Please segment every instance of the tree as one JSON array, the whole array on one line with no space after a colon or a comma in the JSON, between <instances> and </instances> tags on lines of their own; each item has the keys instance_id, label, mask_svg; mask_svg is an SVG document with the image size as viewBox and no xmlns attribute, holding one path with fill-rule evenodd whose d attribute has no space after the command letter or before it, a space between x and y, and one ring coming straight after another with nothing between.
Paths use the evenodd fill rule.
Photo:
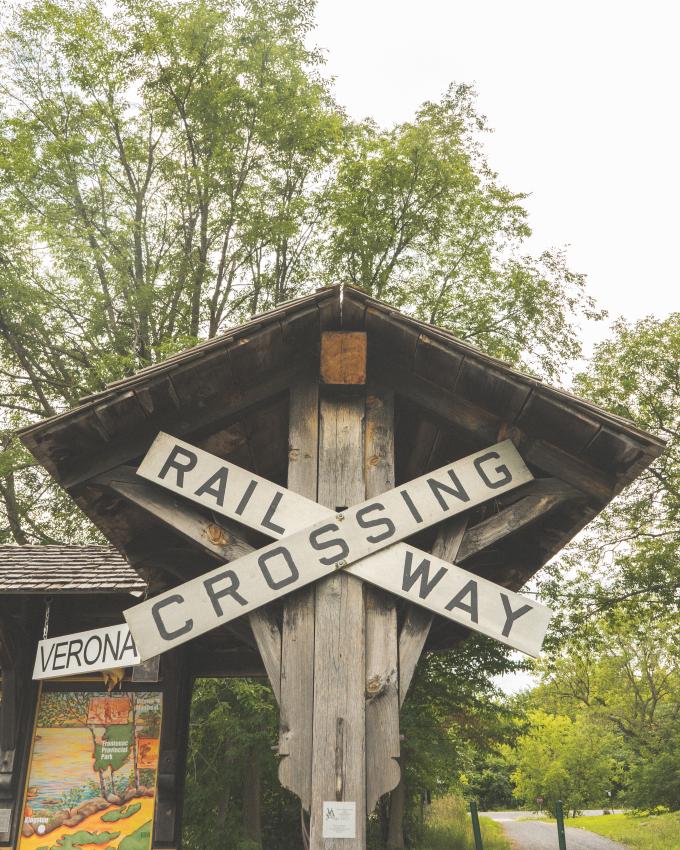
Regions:
<instances>
[{"instance_id":1,"label":"tree","mask_svg":"<svg viewBox=\"0 0 680 850\"><path fill-rule=\"evenodd\" d=\"M325 255L331 280L345 280L428 321L452 330L461 338L517 366L531 369L556 380L566 364L580 353L580 345L574 320L581 316L600 317L586 293L584 276L569 272L561 252L545 252L537 259L521 255L522 243L531 233L522 203L525 197L503 187L485 159L480 135L488 130L485 119L475 110L474 91L468 85L451 86L440 103L425 102L412 120L385 131L368 122L354 129L341 153L336 181L329 187L331 230Z\"/></svg>"},{"instance_id":2,"label":"tree","mask_svg":"<svg viewBox=\"0 0 680 850\"><path fill-rule=\"evenodd\" d=\"M242 850L265 846L277 850L287 850L300 844L300 824L299 801L279 786L275 760L271 758L271 750L278 737L277 713L274 697L269 687L251 680L199 680L195 686L192 705L188 759L183 844L192 850ZM259 813L262 804L266 804L267 818L263 823Z\"/></svg>"},{"instance_id":3,"label":"tree","mask_svg":"<svg viewBox=\"0 0 680 850\"><path fill-rule=\"evenodd\" d=\"M641 605L637 601L622 603L587 625L561 646L559 653L541 661L542 682L529 696L530 705L544 711L563 715L590 726L595 734L606 734L612 741L611 755L617 762L615 790L632 806L652 808L661 804L674 808L680 805L675 777L680 768L675 728L680 712L680 625L676 612L664 610L658 603Z\"/></svg>"},{"instance_id":4,"label":"tree","mask_svg":"<svg viewBox=\"0 0 680 850\"><path fill-rule=\"evenodd\" d=\"M516 748L509 756L516 767L512 775L516 795L526 803L542 798L545 810L554 814L557 800L562 800L566 809L576 815L578 810L603 799L610 785L615 765L611 755L613 740L611 736L579 717L574 721L563 715L548 714L539 710L529 711L530 730L518 739Z\"/></svg>"},{"instance_id":5,"label":"tree","mask_svg":"<svg viewBox=\"0 0 680 850\"><path fill-rule=\"evenodd\" d=\"M370 123L352 124L333 101L318 52L305 47L314 16L312 0L166 0L121 0L103 5L87 0L37 0L19 4L2 40L0 134L0 438L5 451L0 467L0 533L5 540L40 542L91 540L95 533L82 515L49 482L13 438L16 427L72 407L81 396L265 309L329 282L347 281L414 314L448 328L491 353L553 378L579 350L576 322L594 311L582 277L569 271L559 252L528 258L521 249L529 231L521 196L504 188L485 160L480 136L487 129L468 86L452 86L439 103L426 103L411 120L386 131Z\"/></svg>"},{"instance_id":6,"label":"tree","mask_svg":"<svg viewBox=\"0 0 680 850\"><path fill-rule=\"evenodd\" d=\"M562 620L565 631L628 599L644 606L657 604L660 610L678 610L680 583L680 407L680 313L674 313L662 320L649 317L636 323L617 322L611 339L598 346L589 369L575 379L575 388L577 392L667 441L666 449L639 478L592 522L580 539L552 568L552 577L542 583L542 593L568 614Z\"/></svg>"}]
</instances>

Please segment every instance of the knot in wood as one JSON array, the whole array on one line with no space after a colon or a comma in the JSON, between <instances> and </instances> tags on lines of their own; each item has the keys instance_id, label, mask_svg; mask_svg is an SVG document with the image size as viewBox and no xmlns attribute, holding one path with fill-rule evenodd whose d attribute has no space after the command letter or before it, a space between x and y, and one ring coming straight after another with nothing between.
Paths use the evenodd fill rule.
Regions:
<instances>
[{"instance_id":1,"label":"knot in wood","mask_svg":"<svg viewBox=\"0 0 680 850\"><path fill-rule=\"evenodd\" d=\"M206 529L208 538L213 545L226 545L229 543L229 539L222 528L214 524L209 524Z\"/></svg>"},{"instance_id":2,"label":"knot in wood","mask_svg":"<svg viewBox=\"0 0 680 850\"><path fill-rule=\"evenodd\" d=\"M288 453L288 457L290 461L295 461L299 459L300 452L299 449L294 448L290 448Z\"/></svg>"},{"instance_id":3,"label":"knot in wood","mask_svg":"<svg viewBox=\"0 0 680 850\"><path fill-rule=\"evenodd\" d=\"M371 466L375 466L379 464L382 459L382 456L378 454L373 454L368 460L368 464Z\"/></svg>"},{"instance_id":4,"label":"knot in wood","mask_svg":"<svg viewBox=\"0 0 680 850\"><path fill-rule=\"evenodd\" d=\"M370 701L378 697L385 692L388 683L387 679L376 674L367 681L366 692L366 698Z\"/></svg>"}]
</instances>

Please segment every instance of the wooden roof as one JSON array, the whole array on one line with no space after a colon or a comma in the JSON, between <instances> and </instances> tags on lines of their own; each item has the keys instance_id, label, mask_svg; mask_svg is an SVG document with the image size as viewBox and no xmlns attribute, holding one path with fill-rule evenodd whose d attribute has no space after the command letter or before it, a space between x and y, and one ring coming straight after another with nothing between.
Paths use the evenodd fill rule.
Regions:
<instances>
[{"instance_id":1,"label":"wooden roof","mask_svg":"<svg viewBox=\"0 0 680 850\"><path fill-rule=\"evenodd\" d=\"M22 430L21 440L154 589L182 581L215 564L215 558L161 524L140 507L110 490L96 477L123 466L129 476L160 429L176 435L285 486L288 456L288 388L301 378L318 379L320 335L325 330L365 330L368 335L368 380L394 389L396 396L396 468L398 484L510 435L540 483L534 498L554 491L555 481L570 488L570 498L559 500L537 520L521 508L522 489L475 512L462 553L464 566L516 590L661 452L664 443L624 419L518 371L459 340L450 333L411 318L353 288L336 286L288 303L224 334L126 378L83 400L79 407ZM445 645L461 632L444 622L432 632L431 645ZM499 526L512 521L513 534L499 535ZM263 544L253 533L243 532L253 545ZM431 543L426 533L417 542L423 549ZM517 502L514 517L506 512Z\"/></svg>"},{"instance_id":2,"label":"wooden roof","mask_svg":"<svg viewBox=\"0 0 680 850\"><path fill-rule=\"evenodd\" d=\"M0 594L71 594L94 593L142 593L147 585L113 546L103 545L0 545Z\"/></svg>"}]
</instances>

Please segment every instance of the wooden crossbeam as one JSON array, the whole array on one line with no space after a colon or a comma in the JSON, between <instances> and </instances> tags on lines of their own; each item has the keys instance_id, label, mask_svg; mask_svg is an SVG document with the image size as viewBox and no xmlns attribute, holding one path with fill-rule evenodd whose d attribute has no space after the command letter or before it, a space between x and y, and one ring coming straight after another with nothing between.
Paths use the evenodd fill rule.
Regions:
<instances>
[{"instance_id":1,"label":"wooden crossbeam","mask_svg":"<svg viewBox=\"0 0 680 850\"><path fill-rule=\"evenodd\" d=\"M507 508L466 530L457 553L457 562L462 563L474 555L527 525L533 523L565 501L564 497L558 494L530 495L526 496Z\"/></svg>"}]
</instances>

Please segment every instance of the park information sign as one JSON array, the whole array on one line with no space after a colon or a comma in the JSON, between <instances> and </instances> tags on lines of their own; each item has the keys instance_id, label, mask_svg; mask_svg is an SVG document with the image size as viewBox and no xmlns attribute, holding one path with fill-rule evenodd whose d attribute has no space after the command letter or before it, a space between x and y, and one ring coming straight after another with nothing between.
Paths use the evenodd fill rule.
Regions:
<instances>
[{"instance_id":1,"label":"park information sign","mask_svg":"<svg viewBox=\"0 0 680 850\"><path fill-rule=\"evenodd\" d=\"M39 642L34 666L33 679L38 680L101 671L113 668L133 666L141 663L127 624L113 626L67 635L44 639Z\"/></svg>"},{"instance_id":2,"label":"park information sign","mask_svg":"<svg viewBox=\"0 0 680 850\"><path fill-rule=\"evenodd\" d=\"M160 433L138 470L142 477L275 537L280 540L142 603L124 612L141 658L157 655L339 569L347 568L350 573L532 655L538 655L551 611L459 568L397 541L530 481L532 476L511 441L507 440L463 458L358 505L336 513L180 440Z\"/></svg>"},{"instance_id":3,"label":"park information sign","mask_svg":"<svg viewBox=\"0 0 680 850\"><path fill-rule=\"evenodd\" d=\"M122 692L114 694L66 691L41 693L26 787L25 803L18 850L59 850L70 847L105 847L110 850L150 850L155 800L161 716L161 694L150 692Z\"/></svg>"}]
</instances>

